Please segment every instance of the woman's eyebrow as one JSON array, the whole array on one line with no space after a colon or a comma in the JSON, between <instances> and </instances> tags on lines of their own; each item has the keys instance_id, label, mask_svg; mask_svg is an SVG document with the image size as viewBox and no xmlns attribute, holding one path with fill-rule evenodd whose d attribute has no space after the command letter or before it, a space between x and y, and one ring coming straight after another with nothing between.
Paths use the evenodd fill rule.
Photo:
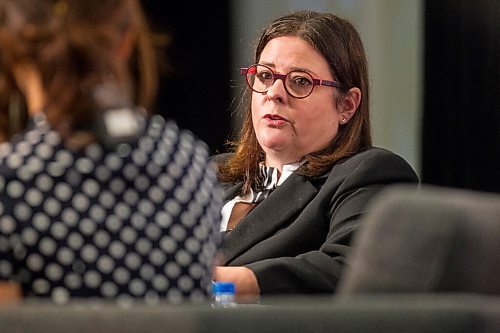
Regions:
<instances>
[{"instance_id":1,"label":"woman's eyebrow","mask_svg":"<svg viewBox=\"0 0 500 333\"><path fill-rule=\"evenodd\" d=\"M319 76L318 74L311 70L306 68L300 67L290 67L288 71L288 72L293 71L301 71L306 72L313 75ZM265 65L274 69L276 68L275 64L271 62L259 62L259 64Z\"/></svg>"}]
</instances>

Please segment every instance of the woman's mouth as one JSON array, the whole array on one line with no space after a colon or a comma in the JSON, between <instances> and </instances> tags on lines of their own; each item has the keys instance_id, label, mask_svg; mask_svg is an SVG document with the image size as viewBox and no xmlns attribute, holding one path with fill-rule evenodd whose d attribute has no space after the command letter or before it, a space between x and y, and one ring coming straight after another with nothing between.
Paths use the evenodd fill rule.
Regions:
<instances>
[{"instance_id":1,"label":"woman's mouth","mask_svg":"<svg viewBox=\"0 0 500 333\"><path fill-rule=\"evenodd\" d=\"M288 120L276 114L265 114L263 118L266 122L268 126L275 127L281 126L282 125L289 122L288 121Z\"/></svg>"}]
</instances>

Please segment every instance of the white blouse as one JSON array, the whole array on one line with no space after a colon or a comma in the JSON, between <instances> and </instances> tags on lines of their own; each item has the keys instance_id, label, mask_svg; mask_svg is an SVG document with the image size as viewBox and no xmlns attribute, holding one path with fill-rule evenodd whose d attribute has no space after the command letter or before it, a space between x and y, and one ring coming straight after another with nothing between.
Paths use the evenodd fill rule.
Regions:
<instances>
[{"instance_id":1,"label":"white blouse","mask_svg":"<svg viewBox=\"0 0 500 333\"><path fill-rule=\"evenodd\" d=\"M220 227L220 231L226 231L229 219L234 206L238 202L258 203L262 201L277 187L284 183L287 178L301 165L301 162L292 163L283 165L281 177L279 177L277 168L265 166L261 161L260 167L260 171L264 178L262 189L258 190L252 188L247 195L241 196L239 195L226 203L223 207L221 212L222 214L222 221Z\"/></svg>"}]
</instances>

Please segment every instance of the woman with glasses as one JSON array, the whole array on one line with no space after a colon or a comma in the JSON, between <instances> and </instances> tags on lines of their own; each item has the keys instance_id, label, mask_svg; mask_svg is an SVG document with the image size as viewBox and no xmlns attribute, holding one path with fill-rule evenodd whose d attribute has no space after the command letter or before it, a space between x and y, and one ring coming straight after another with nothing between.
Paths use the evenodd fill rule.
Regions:
<instances>
[{"instance_id":1,"label":"woman with glasses","mask_svg":"<svg viewBox=\"0 0 500 333\"><path fill-rule=\"evenodd\" d=\"M138 0L0 0L0 115L15 115L26 109L31 117L28 127L19 133L8 132L9 141L0 144L0 300L22 296L47 298L60 304L75 298L86 298L114 300L128 304L133 298L149 303L205 300L211 286L212 261L218 246L221 198L215 171L209 164L208 147L189 132L180 130L175 123L156 115L148 115L144 109L154 101L156 68L146 23Z\"/></svg>"},{"instance_id":2,"label":"woman with glasses","mask_svg":"<svg viewBox=\"0 0 500 333\"><path fill-rule=\"evenodd\" d=\"M237 293L242 296L277 294L334 293L349 249L351 239L370 200L386 186L397 183L417 183L417 176L408 163L398 156L386 150L373 147L370 133L368 72L366 58L360 38L354 27L347 21L329 13L301 11L277 19L264 30L255 52L255 63L240 70L250 92L248 107L239 139L232 154L217 156L219 179L224 183L226 191L225 203L222 212L223 249L220 264L215 271L215 280L235 282Z\"/></svg>"}]
</instances>

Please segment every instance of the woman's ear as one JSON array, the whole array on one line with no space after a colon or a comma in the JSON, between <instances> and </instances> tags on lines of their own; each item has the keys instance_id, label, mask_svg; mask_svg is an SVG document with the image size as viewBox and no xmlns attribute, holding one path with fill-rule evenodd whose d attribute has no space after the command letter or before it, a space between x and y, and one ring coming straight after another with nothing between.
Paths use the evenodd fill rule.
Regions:
<instances>
[{"instance_id":1,"label":"woman's ear","mask_svg":"<svg viewBox=\"0 0 500 333\"><path fill-rule=\"evenodd\" d=\"M358 87L353 87L347 92L343 98L341 105L340 111L341 119L341 123L344 124L348 122L354 115L358 108L361 101L361 91Z\"/></svg>"}]
</instances>

